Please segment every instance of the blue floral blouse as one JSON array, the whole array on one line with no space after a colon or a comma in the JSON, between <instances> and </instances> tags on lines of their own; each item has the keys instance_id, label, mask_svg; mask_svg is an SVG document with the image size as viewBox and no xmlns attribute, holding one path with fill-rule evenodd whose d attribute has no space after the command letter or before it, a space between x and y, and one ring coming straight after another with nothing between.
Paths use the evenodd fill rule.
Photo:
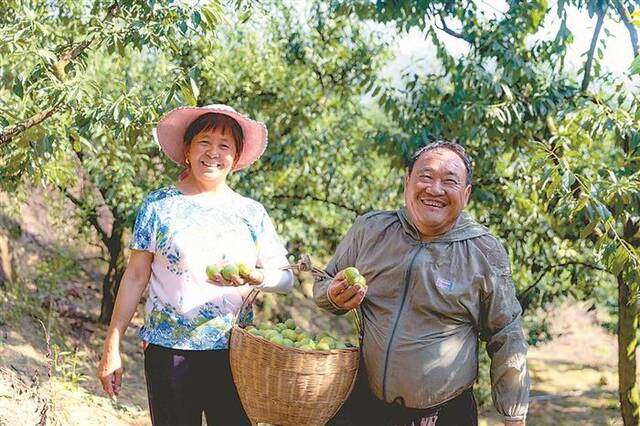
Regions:
<instances>
[{"instance_id":1,"label":"blue floral blouse","mask_svg":"<svg viewBox=\"0 0 640 426\"><path fill-rule=\"evenodd\" d=\"M249 286L225 287L212 284L206 280L206 265L244 262L258 267L276 269L287 265L286 252L264 207L258 202L240 195L228 188L215 194L185 195L175 187L166 187L153 192L146 197L137 215L130 248L153 253L145 322L139 333L140 338L150 343L170 348L194 350L228 349L228 333L244 299L250 291ZM251 315L250 310L242 315Z\"/></svg>"}]
</instances>

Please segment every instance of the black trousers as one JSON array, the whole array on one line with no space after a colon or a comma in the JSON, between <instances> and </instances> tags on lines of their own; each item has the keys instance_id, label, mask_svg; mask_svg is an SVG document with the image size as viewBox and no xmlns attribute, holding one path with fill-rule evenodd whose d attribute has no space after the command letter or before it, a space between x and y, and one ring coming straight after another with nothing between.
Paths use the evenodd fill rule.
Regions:
<instances>
[{"instance_id":1,"label":"black trousers","mask_svg":"<svg viewBox=\"0 0 640 426\"><path fill-rule=\"evenodd\" d=\"M192 351L172 349L150 344L145 350L144 362L150 411L153 425L172 425L198 426L202 424L203 411L208 425L251 425L242 406L232 379L228 350Z\"/></svg>"},{"instance_id":2,"label":"black trousers","mask_svg":"<svg viewBox=\"0 0 640 426\"><path fill-rule=\"evenodd\" d=\"M417 409L405 407L401 401L386 403L373 396L363 375L359 374L354 390L349 398L334 417L327 425L334 426L478 426L478 411L472 388L468 389L453 399L437 406L424 409Z\"/></svg>"}]
</instances>

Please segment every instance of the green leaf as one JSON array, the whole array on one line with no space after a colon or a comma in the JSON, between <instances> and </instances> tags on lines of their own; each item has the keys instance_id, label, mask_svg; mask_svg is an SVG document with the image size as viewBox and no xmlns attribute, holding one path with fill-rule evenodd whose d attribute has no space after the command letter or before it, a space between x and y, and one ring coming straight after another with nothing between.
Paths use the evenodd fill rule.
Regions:
<instances>
[{"instance_id":1,"label":"green leaf","mask_svg":"<svg viewBox=\"0 0 640 426\"><path fill-rule=\"evenodd\" d=\"M53 143L53 137L49 135L48 135L43 138L42 143L42 148L44 153L48 154L52 153Z\"/></svg>"},{"instance_id":2,"label":"green leaf","mask_svg":"<svg viewBox=\"0 0 640 426\"><path fill-rule=\"evenodd\" d=\"M610 270L611 274L618 275L622 271L626 264L629 260L629 255L627 251L624 246L620 245L616 248L614 253L610 257L611 261L609 262Z\"/></svg>"},{"instance_id":3,"label":"green leaf","mask_svg":"<svg viewBox=\"0 0 640 426\"><path fill-rule=\"evenodd\" d=\"M632 75L635 74L640 74L640 55L639 55L635 57L630 66L630 72Z\"/></svg>"},{"instance_id":4,"label":"green leaf","mask_svg":"<svg viewBox=\"0 0 640 426\"><path fill-rule=\"evenodd\" d=\"M240 16L239 19L241 23L245 23L249 20L252 15L252 9L248 8L250 9L245 10Z\"/></svg>"},{"instance_id":5,"label":"green leaf","mask_svg":"<svg viewBox=\"0 0 640 426\"><path fill-rule=\"evenodd\" d=\"M188 27L185 21L183 20L182 20L178 22L178 27L180 31L183 35L187 33Z\"/></svg>"},{"instance_id":6,"label":"green leaf","mask_svg":"<svg viewBox=\"0 0 640 426\"><path fill-rule=\"evenodd\" d=\"M196 78L197 74L197 70L196 68L192 68L189 73L189 81L192 94L194 99L196 99L196 103L200 94L200 90L197 83Z\"/></svg>"},{"instance_id":7,"label":"green leaf","mask_svg":"<svg viewBox=\"0 0 640 426\"><path fill-rule=\"evenodd\" d=\"M600 222L600 219L596 219L590 223L584 228L582 230L580 233L580 238L584 240L585 239L592 234L595 229Z\"/></svg>"},{"instance_id":8,"label":"green leaf","mask_svg":"<svg viewBox=\"0 0 640 426\"><path fill-rule=\"evenodd\" d=\"M21 80L17 75L15 79L14 78L14 83L12 88L12 92L17 96L21 98L23 98L24 94L24 89L23 84Z\"/></svg>"},{"instance_id":9,"label":"green leaf","mask_svg":"<svg viewBox=\"0 0 640 426\"><path fill-rule=\"evenodd\" d=\"M574 209L574 213L576 213L576 214L583 210L587 205L589 202L589 198L587 197L583 197L578 200L578 201L575 208Z\"/></svg>"},{"instance_id":10,"label":"green leaf","mask_svg":"<svg viewBox=\"0 0 640 426\"><path fill-rule=\"evenodd\" d=\"M191 21L194 27L195 28L199 27L200 23L201 23L202 19L200 12L198 10L194 10L191 15Z\"/></svg>"},{"instance_id":11,"label":"green leaf","mask_svg":"<svg viewBox=\"0 0 640 426\"><path fill-rule=\"evenodd\" d=\"M122 40L116 40L115 43L115 47L121 57L124 57L126 54L125 45Z\"/></svg>"},{"instance_id":12,"label":"green leaf","mask_svg":"<svg viewBox=\"0 0 640 426\"><path fill-rule=\"evenodd\" d=\"M568 170L565 170L562 180L562 186L565 191L565 192L569 192L571 189L571 187L575 181L575 175Z\"/></svg>"},{"instance_id":13,"label":"green leaf","mask_svg":"<svg viewBox=\"0 0 640 426\"><path fill-rule=\"evenodd\" d=\"M614 253L617 248L617 246L615 242L608 242L604 249L603 254L604 257L607 258L613 253Z\"/></svg>"},{"instance_id":14,"label":"green leaf","mask_svg":"<svg viewBox=\"0 0 640 426\"><path fill-rule=\"evenodd\" d=\"M551 199L560 184L560 177L556 174L554 173L553 177L551 178L551 182L550 182L545 190L546 198Z\"/></svg>"},{"instance_id":15,"label":"green leaf","mask_svg":"<svg viewBox=\"0 0 640 426\"><path fill-rule=\"evenodd\" d=\"M45 49L37 49L37 54L44 59L50 64L51 64L55 63L58 59L54 53Z\"/></svg>"},{"instance_id":16,"label":"green leaf","mask_svg":"<svg viewBox=\"0 0 640 426\"><path fill-rule=\"evenodd\" d=\"M205 26L209 29L213 29L218 22L218 14L214 13L209 7L204 7L202 10L202 14L204 15L207 25Z\"/></svg>"},{"instance_id":17,"label":"green leaf","mask_svg":"<svg viewBox=\"0 0 640 426\"><path fill-rule=\"evenodd\" d=\"M197 100L193 95L193 93L191 87L187 85L181 85L180 87L180 91L181 95L187 105L192 106L196 106L197 104Z\"/></svg>"},{"instance_id":18,"label":"green leaf","mask_svg":"<svg viewBox=\"0 0 640 426\"><path fill-rule=\"evenodd\" d=\"M514 97L513 98L513 94L510 89L506 84L502 84L501 82L500 86L502 89L505 95L509 101L513 101Z\"/></svg>"},{"instance_id":19,"label":"green leaf","mask_svg":"<svg viewBox=\"0 0 640 426\"><path fill-rule=\"evenodd\" d=\"M165 96L163 105L166 106L170 104L174 97L175 93L175 87L172 86L167 92L166 96Z\"/></svg>"},{"instance_id":20,"label":"green leaf","mask_svg":"<svg viewBox=\"0 0 640 426\"><path fill-rule=\"evenodd\" d=\"M603 204L599 203L597 203L595 207L596 210L600 217L605 221L611 217L611 213Z\"/></svg>"}]
</instances>

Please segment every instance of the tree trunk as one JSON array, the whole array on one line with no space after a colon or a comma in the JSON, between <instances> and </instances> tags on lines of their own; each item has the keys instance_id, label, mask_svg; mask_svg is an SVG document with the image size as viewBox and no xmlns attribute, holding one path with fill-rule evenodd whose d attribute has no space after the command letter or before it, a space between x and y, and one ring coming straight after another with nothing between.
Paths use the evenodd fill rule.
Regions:
<instances>
[{"instance_id":1,"label":"tree trunk","mask_svg":"<svg viewBox=\"0 0 640 426\"><path fill-rule=\"evenodd\" d=\"M625 426L638 426L640 418L640 399L636 382L636 356L638 324L638 309L637 302L631 300L631 292L628 284L624 279L621 273L617 277L619 295L618 350L619 399L620 399L623 422Z\"/></svg>"},{"instance_id":2,"label":"tree trunk","mask_svg":"<svg viewBox=\"0 0 640 426\"><path fill-rule=\"evenodd\" d=\"M103 292L99 322L103 324L109 324L112 315L119 286L126 266L124 257L123 224L116 220L114 222L112 234L108 241L107 247L109 254L109 264L107 272L103 279Z\"/></svg>"},{"instance_id":3,"label":"tree trunk","mask_svg":"<svg viewBox=\"0 0 640 426\"><path fill-rule=\"evenodd\" d=\"M14 268L14 264L11 247L11 241L9 237L3 233L0 232L0 285L6 282L11 282L15 280Z\"/></svg>"}]
</instances>

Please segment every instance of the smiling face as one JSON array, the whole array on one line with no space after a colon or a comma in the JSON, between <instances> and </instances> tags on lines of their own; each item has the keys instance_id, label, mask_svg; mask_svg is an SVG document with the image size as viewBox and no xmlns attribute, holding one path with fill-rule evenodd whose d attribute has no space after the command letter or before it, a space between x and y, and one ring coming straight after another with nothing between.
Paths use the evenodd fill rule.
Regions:
<instances>
[{"instance_id":1,"label":"smiling face","mask_svg":"<svg viewBox=\"0 0 640 426\"><path fill-rule=\"evenodd\" d=\"M227 176L235 163L238 155L232 132L227 128L217 128L213 130L205 130L195 135L185 153L185 156L188 161L193 178L203 183L210 184L214 183L217 184L225 182Z\"/></svg>"},{"instance_id":2,"label":"smiling face","mask_svg":"<svg viewBox=\"0 0 640 426\"><path fill-rule=\"evenodd\" d=\"M415 163L411 172L405 176L404 194L406 207L410 218L424 238L428 240L444 234L452 227L467 203L471 190L471 185L466 183L467 175L464 163L458 155L449 149L437 148L423 153Z\"/></svg>"}]
</instances>

